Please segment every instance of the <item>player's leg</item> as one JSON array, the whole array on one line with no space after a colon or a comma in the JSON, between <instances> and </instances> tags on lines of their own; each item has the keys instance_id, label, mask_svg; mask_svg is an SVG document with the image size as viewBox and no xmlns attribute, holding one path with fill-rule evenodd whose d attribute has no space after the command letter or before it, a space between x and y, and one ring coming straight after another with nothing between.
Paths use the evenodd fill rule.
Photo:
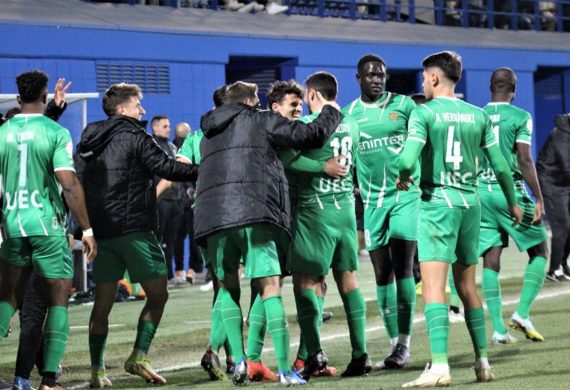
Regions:
<instances>
[{"instance_id":1,"label":"player's leg","mask_svg":"<svg viewBox=\"0 0 570 390\"><path fill-rule=\"evenodd\" d=\"M548 279L553 281L566 280L564 276L564 271L560 269L561 264L566 264L567 253L565 249L570 238L570 209L569 211L570 195L558 194L554 196L544 194L544 199L545 211L548 217L552 233L551 243L550 266L548 273Z\"/></svg>"},{"instance_id":2,"label":"player's leg","mask_svg":"<svg viewBox=\"0 0 570 390\"><path fill-rule=\"evenodd\" d=\"M366 375L371 371L372 365L366 349L366 304L362 294L357 284L355 270L348 271L342 270L335 270L333 267L333 275L343 302L344 309L346 314L352 350L351 360L346 369L341 376L345 377Z\"/></svg>"},{"instance_id":3,"label":"player's leg","mask_svg":"<svg viewBox=\"0 0 570 390\"><path fill-rule=\"evenodd\" d=\"M544 337L535 329L530 319L530 310L545 280L547 263L548 249L546 241L542 242L528 249L529 261L525 269L522 288L519 303L511 318L510 327L523 331L526 337L534 341L543 341Z\"/></svg>"},{"instance_id":4,"label":"player's leg","mask_svg":"<svg viewBox=\"0 0 570 390\"><path fill-rule=\"evenodd\" d=\"M398 239L394 237L391 240L391 250L395 275L396 279L397 293L398 342L391 355L384 360L387 368L402 368L406 366L410 358L410 342L413 326L416 298L416 294L415 283L413 275L413 263L417 245L416 241Z\"/></svg>"},{"instance_id":5,"label":"player's leg","mask_svg":"<svg viewBox=\"0 0 570 390\"><path fill-rule=\"evenodd\" d=\"M449 272L448 277L449 295L450 317L450 323L455 323L464 322L464 318L461 313L460 303L461 301L458 294L455 283L455 280L452 272Z\"/></svg>"},{"instance_id":6,"label":"player's leg","mask_svg":"<svg viewBox=\"0 0 570 390\"><path fill-rule=\"evenodd\" d=\"M398 340L398 323L397 300L397 289L394 275L390 250L390 246L386 245L369 251L371 261L375 276L377 301L379 312L390 341L392 351Z\"/></svg>"},{"instance_id":7,"label":"player's leg","mask_svg":"<svg viewBox=\"0 0 570 390\"><path fill-rule=\"evenodd\" d=\"M112 282L96 282L95 291L95 298L89 322L89 347L91 363L91 387L95 388L99 388L111 386L111 383L106 376L105 357L105 353L108 334L108 319L114 303L118 287L117 281Z\"/></svg>"}]
</instances>

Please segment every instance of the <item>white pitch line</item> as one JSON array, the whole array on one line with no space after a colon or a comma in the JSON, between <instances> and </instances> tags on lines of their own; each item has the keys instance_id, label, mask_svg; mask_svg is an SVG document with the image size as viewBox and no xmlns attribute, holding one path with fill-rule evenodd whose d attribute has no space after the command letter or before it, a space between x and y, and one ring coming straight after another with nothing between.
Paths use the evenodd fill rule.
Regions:
<instances>
[{"instance_id":1,"label":"white pitch line","mask_svg":"<svg viewBox=\"0 0 570 390\"><path fill-rule=\"evenodd\" d=\"M201 362L199 361L195 361L184 364L177 365L156 369L157 372L169 372L178 371L183 369L199 367ZM561 291L548 293L540 293L535 300L540 300L554 298L566 295L570 295L570 290L565 290ZM321 337L321 342L335 340L342 337L349 337L349 332L344 332L331 335L325 337ZM366 328L366 333L368 333L384 329L385 329L383 325ZM89 386L89 382L85 382L68 388L71 390L75 390ZM502 306L507 306L520 303L518 299L511 299L513 300L504 301ZM426 318L422 315L417 315L413 322L416 323L424 322ZM110 378L114 381L127 379L130 376L122 376L120 377ZM263 348L263 352L273 352L275 348L269 347L267 348ZM297 347L299 346L299 342L289 344L291 348ZM485 309L486 305L484 305Z\"/></svg>"},{"instance_id":2,"label":"white pitch line","mask_svg":"<svg viewBox=\"0 0 570 390\"><path fill-rule=\"evenodd\" d=\"M89 325L77 325L75 326L70 326L69 329L72 330L88 329L89 327ZM111 328L115 328L126 327L126 324L109 324L108 327Z\"/></svg>"}]
</instances>

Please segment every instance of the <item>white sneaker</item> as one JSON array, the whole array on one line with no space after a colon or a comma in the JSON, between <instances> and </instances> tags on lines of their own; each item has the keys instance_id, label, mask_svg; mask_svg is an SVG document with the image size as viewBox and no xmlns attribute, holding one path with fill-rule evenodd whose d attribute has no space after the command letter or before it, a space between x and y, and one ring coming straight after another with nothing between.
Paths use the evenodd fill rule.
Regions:
<instances>
[{"instance_id":1,"label":"white sneaker","mask_svg":"<svg viewBox=\"0 0 570 390\"><path fill-rule=\"evenodd\" d=\"M232 11L236 11L244 7L246 5L235 0L230 0L226 7Z\"/></svg>"},{"instance_id":2,"label":"white sneaker","mask_svg":"<svg viewBox=\"0 0 570 390\"><path fill-rule=\"evenodd\" d=\"M264 6L254 1L251 2L245 5L240 9L237 11L240 13L248 13L255 10L256 11L260 11L264 9Z\"/></svg>"},{"instance_id":3,"label":"white sneaker","mask_svg":"<svg viewBox=\"0 0 570 390\"><path fill-rule=\"evenodd\" d=\"M491 368L488 364L488 363L484 366L480 364L477 364L480 362L476 362L474 369L476 376L477 382L487 382L494 381L495 377L491 370Z\"/></svg>"},{"instance_id":4,"label":"white sneaker","mask_svg":"<svg viewBox=\"0 0 570 390\"><path fill-rule=\"evenodd\" d=\"M210 281L205 284L201 286L200 287L200 291L206 292L209 291L213 290L213 283L214 282Z\"/></svg>"},{"instance_id":5,"label":"white sneaker","mask_svg":"<svg viewBox=\"0 0 570 390\"><path fill-rule=\"evenodd\" d=\"M536 342L540 342L544 341L544 337L535 329L529 317L525 319L523 318L515 311L512 316L509 322L509 327L513 329L519 330L525 334L526 338Z\"/></svg>"},{"instance_id":6,"label":"white sneaker","mask_svg":"<svg viewBox=\"0 0 570 390\"><path fill-rule=\"evenodd\" d=\"M455 313L454 311L450 310L449 313L449 323L452 324L460 323L465 322L465 319L462 313Z\"/></svg>"},{"instance_id":7,"label":"white sneaker","mask_svg":"<svg viewBox=\"0 0 570 390\"><path fill-rule=\"evenodd\" d=\"M286 12L289 8L288 6L283 5L279 5L273 2L272 2L267 5L266 10L269 15L274 15Z\"/></svg>"},{"instance_id":8,"label":"white sneaker","mask_svg":"<svg viewBox=\"0 0 570 390\"><path fill-rule=\"evenodd\" d=\"M518 342L518 339L507 332L506 334L502 334L494 330L492 338L492 342L494 345L505 344L513 344Z\"/></svg>"},{"instance_id":9,"label":"white sneaker","mask_svg":"<svg viewBox=\"0 0 570 390\"><path fill-rule=\"evenodd\" d=\"M416 380L406 383L402 386L403 388L430 387L446 387L451 385L451 378L449 372L444 374L436 373L431 372L430 365L428 362L424 371Z\"/></svg>"}]
</instances>

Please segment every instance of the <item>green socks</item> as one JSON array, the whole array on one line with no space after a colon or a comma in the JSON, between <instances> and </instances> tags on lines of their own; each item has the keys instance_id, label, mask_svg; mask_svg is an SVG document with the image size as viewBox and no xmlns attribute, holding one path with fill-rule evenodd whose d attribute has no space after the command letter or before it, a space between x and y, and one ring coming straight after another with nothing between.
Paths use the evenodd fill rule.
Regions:
<instances>
[{"instance_id":1,"label":"green socks","mask_svg":"<svg viewBox=\"0 0 570 390\"><path fill-rule=\"evenodd\" d=\"M397 312L399 335L411 335L413 327L414 314L415 310L416 298L415 282L413 277L396 280L397 290Z\"/></svg>"},{"instance_id":2,"label":"green socks","mask_svg":"<svg viewBox=\"0 0 570 390\"><path fill-rule=\"evenodd\" d=\"M2 339L6 333L10 325L10 321L15 312L15 310L9 303L4 301L0 301L0 339Z\"/></svg>"},{"instance_id":3,"label":"green socks","mask_svg":"<svg viewBox=\"0 0 570 390\"><path fill-rule=\"evenodd\" d=\"M243 323L242 312L239 304L239 300L236 302L228 290L224 288L220 288L218 294L222 294L222 309L221 316L234 357L238 361L244 357L243 338Z\"/></svg>"},{"instance_id":4,"label":"green socks","mask_svg":"<svg viewBox=\"0 0 570 390\"><path fill-rule=\"evenodd\" d=\"M137 336L134 344L134 348L145 354L148 354L149 349L157 329L158 325L155 325L152 321L146 320L139 320L137 330Z\"/></svg>"},{"instance_id":5,"label":"green socks","mask_svg":"<svg viewBox=\"0 0 570 390\"><path fill-rule=\"evenodd\" d=\"M91 366L97 366L101 368L105 368L105 353L107 338L107 334L89 334L89 348L91 360Z\"/></svg>"},{"instance_id":6,"label":"green socks","mask_svg":"<svg viewBox=\"0 0 570 390\"><path fill-rule=\"evenodd\" d=\"M503 321L502 314L502 298L501 287L499 281L499 274L492 269L484 268L483 270L482 289L484 298L488 309L489 315L491 319L493 330L503 335L507 333L507 329Z\"/></svg>"},{"instance_id":7,"label":"green socks","mask_svg":"<svg viewBox=\"0 0 570 390\"><path fill-rule=\"evenodd\" d=\"M476 359L487 358L487 343L486 338L485 315L484 310L481 306L480 308L470 309L465 309L465 318L467 327L470 334L476 357Z\"/></svg>"},{"instance_id":8,"label":"green socks","mask_svg":"<svg viewBox=\"0 0 570 390\"><path fill-rule=\"evenodd\" d=\"M247 355L249 360L256 362L261 362L261 354L264 344L267 327L266 311L261 296L258 294L251 308L249 316L249 327L247 341Z\"/></svg>"},{"instance_id":9,"label":"green socks","mask_svg":"<svg viewBox=\"0 0 570 390\"><path fill-rule=\"evenodd\" d=\"M301 331L300 337L299 346L297 354L297 358L301 358L302 360L306 360L308 356L307 348L303 337L302 332ZM322 296L317 296L317 302L319 307L319 311L321 314L319 317L319 329L321 328L323 323L322 319L322 315L324 306L324 297Z\"/></svg>"},{"instance_id":10,"label":"green socks","mask_svg":"<svg viewBox=\"0 0 570 390\"><path fill-rule=\"evenodd\" d=\"M267 318L267 328L271 336L275 351L277 364L280 371L287 371L290 369L289 364L290 337L287 320L281 296L273 296L263 300L263 304Z\"/></svg>"},{"instance_id":11,"label":"green socks","mask_svg":"<svg viewBox=\"0 0 570 390\"><path fill-rule=\"evenodd\" d=\"M359 288L356 288L342 297L347 318L352 349L352 358L356 359L362 356L366 351L366 305L362 294Z\"/></svg>"},{"instance_id":12,"label":"green socks","mask_svg":"<svg viewBox=\"0 0 570 390\"><path fill-rule=\"evenodd\" d=\"M320 324L319 315L322 317L322 313L319 309L318 299L314 290L306 289L295 293L298 321L303 339L307 349L308 356L312 356L321 350L320 337L320 331L319 322Z\"/></svg>"},{"instance_id":13,"label":"green socks","mask_svg":"<svg viewBox=\"0 0 570 390\"><path fill-rule=\"evenodd\" d=\"M68 324L68 311L66 307L60 306L50 306L47 311L47 315L44 326L44 372L55 373L63 356L68 338L69 329Z\"/></svg>"},{"instance_id":14,"label":"green socks","mask_svg":"<svg viewBox=\"0 0 570 390\"><path fill-rule=\"evenodd\" d=\"M458 295L455 285L454 278L452 270L450 270L448 274L448 284L450 288L450 292L449 303L450 306L460 307L461 301Z\"/></svg>"},{"instance_id":15,"label":"green socks","mask_svg":"<svg viewBox=\"0 0 570 390\"><path fill-rule=\"evenodd\" d=\"M398 338L399 333L398 325L397 302L397 296L396 283L392 283L387 285L377 285L376 289L377 291L377 300L379 311L388 335L390 339Z\"/></svg>"},{"instance_id":16,"label":"green socks","mask_svg":"<svg viewBox=\"0 0 570 390\"><path fill-rule=\"evenodd\" d=\"M222 308L222 298L223 294L218 294L212 308L211 317L211 326L209 343L213 351L217 353L226 340L227 339L226 330L221 316Z\"/></svg>"},{"instance_id":17,"label":"green socks","mask_svg":"<svg viewBox=\"0 0 570 390\"><path fill-rule=\"evenodd\" d=\"M426 321L426 326L429 337L432 361L432 364L448 364L448 347L449 319L448 306L444 303L432 303L426 304L424 310Z\"/></svg>"},{"instance_id":18,"label":"green socks","mask_svg":"<svg viewBox=\"0 0 570 390\"><path fill-rule=\"evenodd\" d=\"M544 282L546 271L547 260L542 257L535 257L530 259L525 271L519 305L517 306L516 311L522 318L528 318L529 316L530 309Z\"/></svg>"}]
</instances>

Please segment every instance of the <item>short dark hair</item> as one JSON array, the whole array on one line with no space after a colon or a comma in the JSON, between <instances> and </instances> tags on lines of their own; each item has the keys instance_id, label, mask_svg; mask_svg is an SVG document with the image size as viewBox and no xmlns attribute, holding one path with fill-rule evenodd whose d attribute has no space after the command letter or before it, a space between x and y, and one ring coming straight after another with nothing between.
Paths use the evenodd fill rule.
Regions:
<instances>
[{"instance_id":1,"label":"short dark hair","mask_svg":"<svg viewBox=\"0 0 570 390\"><path fill-rule=\"evenodd\" d=\"M224 99L227 88L227 84L222 86L218 87L213 93L212 99L213 98L214 105L216 108L219 107L224 104Z\"/></svg>"},{"instance_id":2,"label":"short dark hair","mask_svg":"<svg viewBox=\"0 0 570 390\"><path fill-rule=\"evenodd\" d=\"M458 53L451 51L443 51L428 56L422 61L422 65L424 69L435 67L439 68L449 80L456 84L459 80L461 76L462 72L462 67L461 58Z\"/></svg>"},{"instance_id":3,"label":"short dark hair","mask_svg":"<svg viewBox=\"0 0 570 390\"><path fill-rule=\"evenodd\" d=\"M327 72L322 71L311 74L305 81L306 89L313 89L321 93L323 97L327 100L335 100L337 96L338 90L338 84L335 76Z\"/></svg>"},{"instance_id":4,"label":"short dark hair","mask_svg":"<svg viewBox=\"0 0 570 390\"><path fill-rule=\"evenodd\" d=\"M38 101L47 90L48 78L47 74L39 70L31 71L22 73L16 77L16 81L21 104L22 103L34 103Z\"/></svg>"},{"instance_id":5,"label":"short dark hair","mask_svg":"<svg viewBox=\"0 0 570 390\"><path fill-rule=\"evenodd\" d=\"M227 87L224 99L224 104L239 103L246 103L247 99L252 99L256 97L258 89L257 85L253 83L249 83L241 81L237 81Z\"/></svg>"},{"instance_id":6,"label":"short dark hair","mask_svg":"<svg viewBox=\"0 0 570 390\"><path fill-rule=\"evenodd\" d=\"M151 127L155 125L155 123L161 120L166 119L170 119L166 116L162 115L155 115L151 120Z\"/></svg>"},{"instance_id":7,"label":"short dark hair","mask_svg":"<svg viewBox=\"0 0 570 390\"><path fill-rule=\"evenodd\" d=\"M121 83L110 85L106 91L103 97L102 104L103 109L106 115L111 116L116 114L117 105L118 106L127 102L133 97L138 97L136 98L142 99L143 94L141 88L135 84Z\"/></svg>"},{"instance_id":8,"label":"short dark hair","mask_svg":"<svg viewBox=\"0 0 570 390\"><path fill-rule=\"evenodd\" d=\"M491 92L496 93L508 93L515 92L517 79L515 72L511 69L507 67L501 67L496 69L491 76L490 85Z\"/></svg>"},{"instance_id":9,"label":"short dark hair","mask_svg":"<svg viewBox=\"0 0 570 390\"><path fill-rule=\"evenodd\" d=\"M360 71L365 64L369 62L378 62L385 66L386 68L386 65L383 59L377 55L373 54L367 54L360 58L358 62L357 67L358 72L361 72Z\"/></svg>"},{"instance_id":10,"label":"short dark hair","mask_svg":"<svg viewBox=\"0 0 570 390\"><path fill-rule=\"evenodd\" d=\"M302 98L303 89L294 79L287 81L276 81L271 84L266 95L267 103L270 109L273 103L280 103L284 99L286 95L291 94L295 94L298 98Z\"/></svg>"}]
</instances>

